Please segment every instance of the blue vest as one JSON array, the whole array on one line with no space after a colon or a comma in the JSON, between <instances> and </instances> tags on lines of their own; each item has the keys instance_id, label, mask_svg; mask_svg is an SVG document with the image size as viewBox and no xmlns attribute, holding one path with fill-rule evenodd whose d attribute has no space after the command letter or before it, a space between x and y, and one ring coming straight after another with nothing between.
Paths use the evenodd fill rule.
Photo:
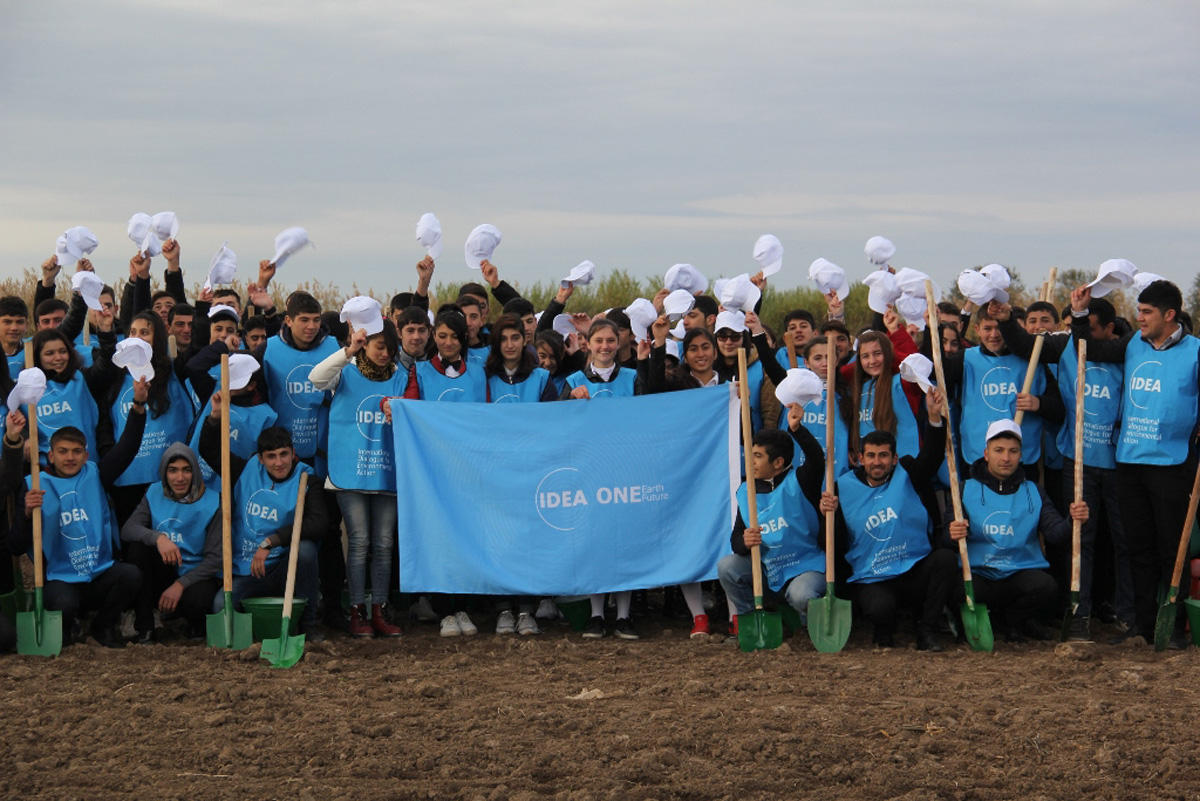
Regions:
<instances>
[{"instance_id":1,"label":"blue vest","mask_svg":"<svg viewBox=\"0 0 1200 801\"><path fill-rule=\"evenodd\" d=\"M220 505L220 492L208 488L199 499L191 503L182 503L168 497L161 483L149 488L146 495L151 517L149 528L167 536L179 549L181 554L181 565L177 575L183 575L198 566L203 559L207 530Z\"/></svg>"},{"instance_id":2,"label":"blue vest","mask_svg":"<svg viewBox=\"0 0 1200 801\"><path fill-rule=\"evenodd\" d=\"M1117 462L1159 465L1175 465L1186 461L1189 439L1196 428L1198 411L1197 373L1200 356L1200 339L1186 335L1174 346L1162 351L1155 350L1140 334L1135 334L1128 342L1125 355L1122 418L1116 456Z\"/></svg>"},{"instance_id":3,"label":"blue vest","mask_svg":"<svg viewBox=\"0 0 1200 801\"><path fill-rule=\"evenodd\" d=\"M490 354L491 350L490 346L485 345L480 347L472 348L468 348L466 355L468 361L473 364L477 364L482 368L485 364L487 359Z\"/></svg>"},{"instance_id":4,"label":"blue vest","mask_svg":"<svg viewBox=\"0 0 1200 801\"><path fill-rule=\"evenodd\" d=\"M589 380L583 371L577 371L566 378L566 383L572 390L581 386L587 386L591 399L607 397L634 397L636 387L636 370L616 366L610 382L598 382Z\"/></svg>"},{"instance_id":5,"label":"blue vest","mask_svg":"<svg viewBox=\"0 0 1200 801\"><path fill-rule=\"evenodd\" d=\"M415 366L419 391L421 399L447 402L476 402L483 403L487 401L487 387L485 371L481 362L474 362L469 359L464 362L466 372L455 378L451 378L442 373L429 361L417 362Z\"/></svg>"},{"instance_id":6,"label":"blue vest","mask_svg":"<svg viewBox=\"0 0 1200 801\"><path fill-rule=\"evenodd\" d=\"M70 478L57 477L47 473L41 473L41 486L45 493L42 506L43 546L46 579L74 583L87 583L112 566L116 528L111 509L100 481L98 468L93 462L85 462L79 473ZM27 475L26 482L27 488L31 479Z\"/></svg>"},{"instance_id":7,"label":"blue vest","mask_svg":"<svg viewBox=\"0 0 1200 801\"><path fill-rule=\"evenodd\" d=\"M834 474L838 476L850 469L848 459L849 429L838 409L835 398L834 426ZM825 414L826 410L826 392L823 388L822 397L805 405L802 421L803 427L808 430L819 443L824 447L826 434ZM787 431L787 408L781 406L779 428ZM796 457L795 466L804 464L803 453L797 448L795 452Z\"/></svg>"},{"instance_id":8,"label":"blue vest","mask_svg":"<svg viewBox=\"0 0 1200 801\"><path fill-rule=\"evenodd\" d=\"M788 474L772 492L757 494L758 525L762 528L762 546L760 554L768 586L775 591L780 591L788 580L802 573L812 571L824 572L825 556L818 543L819 523L816 510L804 495L794 474ZM737 500L743 521L751 528L746 484L742 483L737 492Z\"/></svg>"},{"instance_id":9,"label":"blue vest","mask_svg":"<svg viewBox=\"0 0 1200 801\"><path fill-rule=\"evenodd\" d=\"M367 379L353 363L343 367L331 402L329 422L329 440L336 444L329 453L329 476L334 485L340 489L395 492L396 488L392 432L390 425L386 424L381 404L385 397L402 397L407 383L407 374L398 368L389 380L380 382Z\"/></svg>"},{"instance_id":10,"label":"blue vest","mask_svg":"<svg viewBox=\"0 0 1200 801\"><path fill-rule=\"evenodd\" d=\"M1107 469L1115 469L1116 429L1121 417L1122 367L1116 364L1093 362L1086 362L1083 443L1085 465ZM1073 339L1062 352L1057 371L1058 384L1066 410L1066 420L1058 432L1057 449L1065 456L1074 459L1075 422L1074 417L1076 377L1076 347Z\"/></svg>"},{"instance_id":11,"label":"blue vest","mask_svg":"<svg viewBox=\"0 0 1200 801\"><path fill-rule=\"evenodd\" d=\"M313 471L307 464L299 463L289 479L279 485L275 483L259 459L247 463L234 488L233 500L234 504L233 537L234 575L249 575L251 563L261 540L283 528L290 534L294 518L300 474L308 473L312 482ZM271 549L265 564L269 567L279 560L288 549L277 547Z\"/></svg>"},{"instance_id":12,"label":"blue vest","mask_svg":"<svg viewBox=\"0 0 1200 801\"><path fill-rule=\"evenodd\" d=\"M230 453L244 460L249 460L257 457L257 438L264 429L275 424L276 414L270 406L264 403L251 406L240 406L230 403ZM216 474L212 467L201 457L199 444L203 424L211 412L211 399L208 400L196 420L189 444L198 457L203 480L208 484L212 482Z\"/></svg>"},{"instance_id":13,"label":"blue vest","mask_svg":"<svg viewBox=\"0 0 1200 801\"><path fill-rule=\"evenodd\" d=\"M518 383L510 384L498 375L488 377L488 388L490 401L494 403L539 402L550 379L549 372L540 367L536 367L524 381Z\"/></svg>"},{"instance_id":14,"label":"blue vest","mask_svg":"<svg viewBox=\"0 0 1200 801\"><path fill-rule=\"evenodd\" d=\"M1065 423L1053 424L1043 421L1042 452L1043 465L1047 469L1060 470L1064 467L1063 454L1059 450L1058 444L1059 436ZM1045 365L1051 376L1052 382L1058 383L1059 363L1053 363ZM1073 417L1073 406L1068 408L1067 417Z\"/></svg>"},{"instance_id":15,"label":"blue vest","mask_svg":"<svg viewBox=\"0 0 1200 801\"><path fill-rule=\"evenodd\" d=\"M984 355L980 347L964 350L963 362L962 409L960 428L962 455L968 465L982 458L988 425L997 420L1014 418L1016 410L1016 397L1022 386L1028 362L1013 354L998 356ZM1029 412L1024 415L1021 426L1022 436L1022 463L1035 464L1041 455L1042 419L1037 413ZM1035 372L1030 394L1041 395L1045 390L1044 372L1039 369Z\"/></svg>"},{"instance_id":16,"label":"blue vest","mask_svg":"<svg viewBox=\"0 0 1200 801\"><path fill-rule=\"evenodd\" d=\"M919 451L919 442L917 422L902 385L902 380L897 373L891 380L891 403L896 422L897 455L902 456L916 456ZM872 417L874 408L876 379L869 379L862 386L859 408L859 434L860 438L875 430Z\"/></svg>"},{"instance_id":17,"label":"blue vest","mask_svg":"<svg viewBox=\"0 0 1200 801\"><path fill-rule=\"evenodd\" d=\"M169 409L156 418L147 405L144 434L136 455L130 465L114 482L116 486L124 486L153 483L158 480L162 454L172 443L184 441L194 418L195 410L188 395L176 376L172 374L168 381ZM126 370L122 387L109 412L118 441L125 428L133 399L133 378Z\"/></svg>"},{"instance_id":18,"label":"blue vest","mask_svg":"<svg viewBox=\"0 0 1200 801\"><path fill-rule=\"evenodd\" d=\"M786 370L791 368L788 359L787 350L787 346L781 346L776 351L776 361ZM797 354L797 368L805 368L805 359L801 356Z\"/></svg>"},{"instance_id":19,"label":"blue vest","mask_svg":"<svg viewBox=\"0 0 1200 801\"><path fill-rule=\"evenodd\" d=\"M99 415L98 407L84 379L82 372L77 370L66 384L47 379L45 393L37 405L39 440L39 450L44 464L49 448L49 441L54 432L63 427L72 426L79 429L84 433L87 443L89 461L98 462L99 454L95 438Z\"/></svg>"},{"instance_id":20,"label":"blue vest","mask_svg":"<svg viewBox=\"0 0 1200 801\"><path fill-rule=\"evenodd\" d=\"M77 336L73 343L74 348L80 358L80 363L82 367L90 367L94 361L93 349L97 346L96 337L96 331L92 332L90 339L91 344L85 346L83 342L83 335L82 330Z\"/></svg>"},{"instance_id":21,"label":"blue vest","mask_svg":"<svg viewBox=\"0 0 1200 801\"><path fill-rule=\"evenodd\" d=\"M751 414L752 430L757 431L763 428L762 406L761 397L764 379L764 369L761 361L756 361L747 367L747 387L749 394L749 402Z\"/></svg>"},{"instance_id":22,"label":"blue vest","mask_svg":"<svg viewBox=\"0 0 1200 801\"><path fill-rule=\"evenodd\" d=\"M1040 494L1031 482L1023 481L1017 492L1007 495L998 494L973 478L964 483L962 494L964 511L969 520L968 553L973 571L986 578L1003 579L1025 569L1043 569L1048 567L1038 541L1037 530L1042 503Z\"/></svg>"},{"instance_id":23,"label":"blue vest","mask_svg":"<svg viewBox=\"0 0 1200 801\"><path fill-rule=\"evenodd\" d=\"M24 368L24 351L22 347L19 347L15 354L7 356L7 360L10 376L14 382L18 379L20 371Z\"/></svg>"},{"instance_id":24,"label":"blue vest","mask_svg":"<svg viewBox=\"0 0 1200 801\"><path fill-rule=\"evenodd\" d=\"M324 455L327 447L329 393L315 389L308 376L315 365L339 349L334 337L326 336L319 345L308 351L299 350L284 342L279 334L268 339L264 352L262 366L271 406L277 414L277 424L286 427L292 434L294 448L297 456L306 461L315 461L318 475L323 476L326 471L324 458L318 458L318 454Z\"/></svg>"},{"instance_id":25,"label":"blue vest","mask_svg":"<svg viewBox=\"0 0 1200 801\"><path fill-rule=\"evenodd\" d=\"M961 406L957 399L949 399L949 406L952 425L952 433L953 445L952 452L955 456L959 476L965 475L966 465L961 459L961 434L960 430L961 420ZM950 487L949 473L947 460L943 458L939 466L936 476L935 485L946 490Z\"/></svg>"},{"instance_id":26,"label":"blue vest","mask_svg":"<svg viewBox=\"0 0 1200 801\"><path fill-rule=\"evenodd\" d=\"M558 375L550 377L555 387L556 395L561 396L563 389L566 384L566 376Z\"/></svg>"},{"instance_id":27,"label":"blue vest","mask_svg":"<svg viewBox=\"0 0 1200 801\"><path fill-rule=\"evenodd\" d=\"M902 575L932 551L928 535L929 517L906 471L898 465L888 483L879 487L870 487L851 474L838 480L839 503L848 528L850 544L845 556L852 569L851 583L871 583Z\"/></svg>"}]
</instances>

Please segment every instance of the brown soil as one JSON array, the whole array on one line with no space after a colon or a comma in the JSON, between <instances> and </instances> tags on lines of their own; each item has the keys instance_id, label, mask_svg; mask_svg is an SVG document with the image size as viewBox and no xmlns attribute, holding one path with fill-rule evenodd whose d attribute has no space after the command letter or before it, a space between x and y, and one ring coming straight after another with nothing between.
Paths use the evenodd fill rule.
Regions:
<instances>
[{"instance_id":1,"label":"brown soil","mask_svg":"<svg viewBox=\"0 0 1200 801\"><path fill-rule=\"evenodd\" d=\"M522 799L1082 799L1195 799L1200 797L1200 761L1196 756L1198 651L1157 654L1145 646L998 644L995 654L973 653L960 646L937 656L905 648L877 652L857 636L841 654L818 655L801 634L774 651L744 654L715 634L710 641L689 641L686 629L646 626L641 642L584 641L561 625L528 639L488 635L443 641L432 626L417 627L401 640L356 642L340 638L309 646L304 660L292 670L270 670L253 651L234 653L178 644L107 650L93 644L70 646L56 659L2 657L4 744L0 752L0 798L296 799L300 801L401 798Z\"/></svg>"}]
</instances>

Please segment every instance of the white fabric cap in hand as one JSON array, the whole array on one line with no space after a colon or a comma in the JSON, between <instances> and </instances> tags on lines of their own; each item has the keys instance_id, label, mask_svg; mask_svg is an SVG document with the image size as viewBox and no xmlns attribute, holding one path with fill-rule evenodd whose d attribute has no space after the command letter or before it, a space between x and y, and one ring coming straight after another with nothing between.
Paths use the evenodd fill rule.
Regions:
<instances>
[{"instance_id":1,"label":"white fabric cap in hand","mask_svg":"<svg viewBox=\"0 0 1200 801\"><path fill-rule=\"evenodd\" d=\"M919 353L913 353L906 357L900 364L900 376L904 380L917 385L923 392L927 392L934 386L930 380L933 363L926 357Z\"/></svg>"},{"instance_id":2,"label":"white fabric cap in hand","mask_svg":"<svg viewBox=\"0 0 1200 801\"><path fill-rule=\"evenodd\" d=\"M849 295L849 284L844 270L839 266L823 258L818 258L811 263L809 270L809 276L816 284L822 294L835 293L839 300L844 301Z\"/></svg>"},{"instance_id":3,"label":"white fabric cap in hand","mask_svg":"<svg viewBox=\"0 0 1200 801\"><path fill-rule=\"evenodd\" d=\"M680 343L674 339L668 339L665 343L665 347L666 355L675 358L677 362L680 361Z\"/></svg>"},{"instance_id":4,"label":"white fabric cap in hand","mask_svg":"<svg viewBox=\"0 0 1200 801\"><path fill-rule=\"evenodd\" d=\"M696 298L691 292L685 289L676 289L666 296L663 302L664 311L668 316L672 320L680 318L688 312L694 307Z\"/></svg>"},{"instance_id":5,"label":"white fabric cap in hand","mask_svg":"<svg viewBox=\"0 0 1200 801\"><path fill-rule=\"evenodd\" d=\"M210 268L204 284L204 289L211 289L217 286L232 284L237 268L237 256L229 247L226 241L218 250L210 262Z\"/></svg>"},{"instance_id":6,"label":"white fabric cap in hand","mask_svg":"<svg viewBox=\"0 0 1200 801\"><path fill-rule=\"evenodd\" d=\"M728 280L722 285L719 300L726 309L734 309L749 313L754 310L761 296L761 291L750 279L749 274L743 273Z\"/></svg>"},{"instance_id":7,"label":"white fabric cap in hand","mask_svg":"<svg viewBox=\"0 0 1200 801\"><path fill-rule=\"evenodd\" d=\"M89 309L99 311L103 309L99 299L105 285L103 280L90 271L82 270L75 273L72 279L72 289L79 293Z\"/></svg>"},{"instance_id":8,"label":"white fabric cap in hand","mask_svg":"<svg viewBox=\"0 0 1200 801\"><path fill-rule=\"evenodd\" d=\"M552 322L552 326L553 330L561 335L565 340L570 334L578 332L569 314L557 314Z\"/></svg>"},{"instance_id":9,"label":"white fabric cap in hand","mask_svg":"<svg viewBox=\"0 0 1200 801\"><path fill-rule=\"evenodd\" d=\"M1138 271L1133 263L1125 259L1108 259L1100 265L1097 279L1088 285L1092 289L1091 296L1098 298L1103 297L1113 291L1123 289L1133 284L1135 276Z\"/></svg>"},{"instance_id":10,"label":"white fabric cap in hand","mask_svg":"<svg viewBox=\"0 0 1200 801\"><path fill-rule=\"evenodd\" d=\"M502 233L496 228L489 224L481 224L473 229L466 240L464 248L466 264L469 268L477 270L481 269L481 261L490 260L496 248L502 240Z\"/></svg>"},{"instance_id":11,"label":"white fabric cap in hand","mask_svg":"<svg viewBox=\"0 0 1200 801\"><path fill-rule=\"evenodd\" d=\"M885 268L896 251L895 245L887 238L880 236L872 236L866 242L864 251L870 262Z\"/></svg>"},{"instance_id":12,"label":"white fabric cap in hand","mask_svg":"<svg viewBox=\"0 0 1200 801\"><path fill-rule=\"evenodd\" d=\"M779 272L782 266L783 248L779 239L771 234L763 234L755 243L752 254L755 261L761 266L763 277L768 277Z\"/></svg>"},{"instance_id":13,"label":"white fabric cap in hand","mask_svg":"<svg viewBox=\"0 0 1200 801\"><path fill-rule=\"evenodd\" d=\"M1135 292L1139 295L1153 282L1168 279L1156 273L1139 271L1133 276L1132 286Z\"/></svg>"},{"instance_id":14,"label":"white fabric cap in hand","mask_svg":"<svg viewBox=\"0 0 1200 801\"><path fill-rule=\"evenodd\" d=\"M59 267L67 267L74 264L85 255L90 255L98 246L98 241L95 235L87 228L83 226L76 226L65 231L56 241L56 259Z\"/></svg>"},{"instance_id":15,"label":"white fabric cap in hand","mask_svg":"<svg viewBox=\"0 0 1200 801\"><path fill-rule=\"evenodd\" d=\"M117 343L112 359L113 364L120 368L125 368L135 380L152 380L155 374L154 368L152 364L153 352L152 346L148 342L136 337L129 337Z\"/></svg>"},{"instance_id":16,"label":"white fabric cap in hand","mask_svg":"<svg viewBox=\"0 0 1200 801\"><path fill-rule=\"evenodd\" d=\"M1007 303L1009 299L1006 289L998 287L989 277L978 271L968 269L961 272L957 280L958 289L965 297L977 306L981 307L994 299L1003 303Z\"/></svg>"},{"instance_id":17,"label":"white fabric cap in hand","mask_svg":"<svg viewBox=\"0 0 1200 801\"><path fill-rule=\"evenodd\" d=\"M312 244L306 230L300 227L290 227L277 234L274 241L275 253L271 261L276 268L282 267L286 260L304 247Z\"/></svg>"},{"instance_id":18,"label":"white fabric cap in hand","mask_svg":"<svg viewBox=\"0 0 1200 801\"><path fill-rule=\"evenodd\" d=\"M33 367L20 370L17 380L6 401L6 406L10 411L22 406L36 405L41 399L46 389L46 378L44 372L39 368Z\"/></svg>"},{"instance_id":19,"label":"white fabric cap in hand","mask_svg":"<svg viewBox=\"0 0 1200 801\"><path fill-rule=\"evenodd\" d=\"M993 263L980 268L979 272L986 277L998 288L1002 290L1008 290L1012 281L1006 268L1002 265Z\"/></svg>"},{"instance_id":20,"label":"white fabric cap in hand","mask_svg":"<svg viewBox=\"0 0 1200 801\"><path fill-rule=\"evenodd\" d=\"M926 325L924 317L927 305L925 295L902 294L895 303L896 311L905 321L914 325L920 330L925 330Z\"/></svg>"},{"instance_id":21,"label":"white fabric cap in hand","mask_svg":"<svg viewBox=\"0 0 1200 801\"><path fill-rule=\"evenodd\" d=\"M869 287L867 303L870 309L880 314L886 313L889 306L894 304L902 293L896 283L895 276L887 270L876 270L866 276L862 281Z\"/></svg>"},{"instance_id":22,"label":"white fabric cap in hand","mask_svg":"<svg viewBox=\"0 0 1200 801\"><path fill-rule=\"evenodd\" d=\"M679 320L675 327L670 330L669 334L677 340L682 340L687 332L682 320Z\"/></svg>"},{"instance_id":23,"label":"white fabric cap in hand","mask_svg":"<svg viewBox=\"0 0 1200 801\"><path fill-rule=\"evenodd\" d=\"M585 260L571 269L567 276L561 279L560 286L563 288L574 285L578 285L582 286L590 284L593 280L595 275L595 265L589 260Z\"/></svg>"},{"instance_id":24,"label":"white fabric cap in hand","mask_svg":"<svg viewBox=\"0 0 1200 801\"><path fill-rule=\"evenodd\" d=\"M340 320L349 324L353 330L364 330L367 336L372 336L381 332L384 326L381 303L370 296L357 296L347 300L340 311Z\"/></svg>"},{"instance_id":25,"label":"white fabric cap in hand","mask_svg":"<svg viewBox=\"0 0 1200 801\"><path fill-rule=\"evenodd\" d=\"M637 298L628 306L624 310L630 321L632 331L638 341L648 338L650 327L659 315L652 302L644 298Z\"/></svg>"},{"instance_id":26,"label":"white fabric cap in hand","mask_svg":"<svg viewBox=\"0 0 1200 801\"><path fill-rule=\"evenodd\" d=\"M925 282L930 279L926 273L910 268L903 268L896 272L894 276L897 287L901 293L907 295L925 297ZM940 296L940 291L935 283L934 288L935 297Z\"/></svg>"},{"instance_id":27,"label":"white fabric cap in hand","mask_svg":"<svg viewBox=\"0 0 1200 801\"><path fill-rule=\"evenodd\" d=\"M776 397L783 406L789 406L794 403L798 403L803 406L820 399L823 394L823 385L819 376L811 370L806 368L792 368L787 371L787 375L776 388L775 393Z\"/></svg>"},{"instance_id":28,"label":"white fabric cap in hand","mask_svg":"<svg viewBox=\"0 0 1200 801\"><path fill-rule=\"evenodd\" d=\"M180 227L177 215L172 211L165 211L154 214L152 220L152 231L159 240L165 242L165 241L176 237Z\"/></svg>"},{"instance_id":29,"label":"white fabric cap in hand","mask_svg":"<svg viewBox=\"0 0 1200 801\"><path fill-rule=\"evenodd\" d=\"M442 252L442 230L440 222L432 212L426 212L420 218L416 226L416 238L419 244L425 248L427 255L436 260Z\"/></svg>"},{"instance_id":30,"label":"white fabric cap in hand","mask_svg":"<svg viewBox=\"0 0 1200 801\"><path fill-rule=\"evenodd\" d=\"M249 382L251 377L261 366L253 355L238 353L229 356L230 390L239 390L245 388Z\"/></svg>"},{"instance_id":31,"label":"white fabric cap in hand","mask_svg":"<svg viewBox=\"0 0 1200 801\"><path fill-rule=\"evenodd\" d=\"M708 287L708 281L692 264L676 264L667 270L664 279L664 287L671 291L684 290L694 295L706 291Z\"/></svg>"}]
</instances>

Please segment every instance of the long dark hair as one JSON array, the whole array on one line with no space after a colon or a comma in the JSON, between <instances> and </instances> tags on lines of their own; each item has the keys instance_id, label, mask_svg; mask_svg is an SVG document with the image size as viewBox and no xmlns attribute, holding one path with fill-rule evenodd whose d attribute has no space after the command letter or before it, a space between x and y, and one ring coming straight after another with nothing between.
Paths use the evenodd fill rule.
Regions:
<instances>
[{"instance_id":1,"label":"long dark hair","mask_svg":"<svg viewBox=\"0 0 1200 801\"><path fill-rule=\"evenodd\" d=\"M860 355L863 344L874 342L879 344L883 358L882 370L875 382L872 415L872 421L875 430L897 434L897 420L892 401L892 378L895 360L891 343L886 334L878 331L866 331L859 336L858 347ZM863 370L861 356L855 363L854 375L852 387L852 403L854 411L851 421L851 449L857 452L860 448L859 419L863 384L872 379Z\"/></svg>"},{"instance_id":2,"label":"long dark hair","mask_svg":"<svg viewBox=\"0 0 1200 801\"><path fill-rule=\"evenodd\" d=\"M485 370L488 375L498 375L503 373L505 368L504 361L500 348L502 333L507 330L518 330L524 339L525 334L524 325L520 318L514 314L508 313L501 315L493 326L490 337L490 350L485 363ZM531 372L536 365L537 357L527 348L523 348L517 372L522 375Z\"/></svg>"},{"instance_id":3,"label":"long dark hair","mask_svg":"<svg viewBox=\"0 0 1200 801\"><path fill-rule=\"evenodd\" d=\"M75 373L81 366L81 359L72 342L58 328L38 331L32 339L33 365L45 371L48 379L66 383L72 379ZM52 376L41 363L41 353L43 346L52 341L60 341L66 346L70 357L66 368L58 374Z\"/></svg>"},{"instance_id":4,"label":"long dark hair","mask_svg":"<svg viewBox=\"0 0 1200 801\"><path fill-rule=\"evenodd\" d=\"M154 376L150 382L148 403L147 405L152 417L156 418L167 412L170 408L169 385L173 366L167 346L167 332L158 314L151 311L142 311L133 316L130 322L130 328L133 321L143 321L149 324L152 330L152 357L151 362L154 369Z\"/></svg>"}]
</instances>

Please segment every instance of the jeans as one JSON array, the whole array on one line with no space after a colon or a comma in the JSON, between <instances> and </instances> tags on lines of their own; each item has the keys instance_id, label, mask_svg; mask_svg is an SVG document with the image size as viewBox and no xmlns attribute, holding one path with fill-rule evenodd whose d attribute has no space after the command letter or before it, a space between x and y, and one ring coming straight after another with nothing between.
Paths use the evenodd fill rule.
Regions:
<instances>
[{"instance_id":1,"label":"jeans","mask_svg":"<svg viewBox=\"0 0 1200 801\"><path fill-rule=\"evenodd\" d=\"M319 597L319 582L317 560L319 543L309 540L301 540L298 557L294 593L295 597L306 599L306 605L301 618L302 629L306 630L316 622L316 608ZM264 577L258 578L251 575L234 576L232 595L234 608L242 612L241 601L246 598L283 596L285 591L288 565L287 552L268 568ZM213 613L221 612L224 607L224 593L218 589L213 600Z\"/></svg>"},{"instance_id":2,"label":"jeans","mask_svg":"<svg viewBox=\"0 0 1200 801\"><path fill-rule=\"evenodd\" d=\"M372 603L385 605L388 598L393 551L397 540L397 518L396 495L388 493L367 493L343 490L337 493L337 497L346 527L348 540L347 573L351 605L359 605L365 603L365 586L369 551Z\"/></svg>"},{"instance_id":3,"label":"jeans","mask_svg":"<svg viewBox=\"0 0 1200 801\"><path fill-rule=\"evenodd\" d=\"M751 561L749 557L736 554L728 554L720 559L717 566L720 583L737 614L745 614L754 610L754 602ZM781 594L773 591L766 586L764 577L764 595L775 597L782 595L787 604L793 608L805 619L809 600L823 596L826 586L825 574L820 571L808 571L795 576L786 583Z\"/></svg>"}]
</instances>

